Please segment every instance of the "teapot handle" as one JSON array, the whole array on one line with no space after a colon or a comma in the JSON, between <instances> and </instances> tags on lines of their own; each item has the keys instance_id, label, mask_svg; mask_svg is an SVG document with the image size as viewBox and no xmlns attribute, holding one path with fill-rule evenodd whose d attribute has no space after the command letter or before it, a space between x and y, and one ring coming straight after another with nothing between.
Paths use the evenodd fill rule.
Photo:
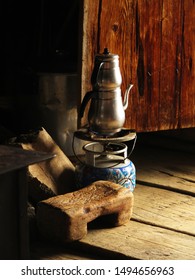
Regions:
<instances>
[{"instance_id":1,"label":"teapot handle","mask_svg":"<svg viewBox=\"0 0 195 280\"><path fill-rule=\"evenodd\" d=\"M90 91L86 93L81 104L80 110L79 113L79 117L82 118L84 114L85 109L89 101L92 97L94 93L93 91Z\"/></svg>"},{"instance_id":2,"label":"teapot handle","mask_svg":"<svg viewBox=\"0 0 195 280\"><path fill-rule=\"evenodd\" d=\"M91 79L91 83L93 86L93 88L97 88L95 87L98 86L98 78L100 70L104 63L105 62L103 62L95 64L92 74Z\"/></svg>"}]
</instances>

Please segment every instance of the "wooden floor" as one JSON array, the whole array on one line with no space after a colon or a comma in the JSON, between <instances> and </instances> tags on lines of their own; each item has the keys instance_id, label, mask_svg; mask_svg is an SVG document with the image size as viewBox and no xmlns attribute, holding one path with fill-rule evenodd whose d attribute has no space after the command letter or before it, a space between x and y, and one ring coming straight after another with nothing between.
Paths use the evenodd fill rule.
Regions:
<instances>
[{"instance_id":1,"label":"wooden floor","mask_svg":"<svg viewBox=\"0 0 195 280\"><path fill-rule=\"evenodd\" d=\"M144 141L138 142L132 156L132 160L135 164L137 172L137 184L134 193L134 205L132 218L127 225L114 228L109 228L93 226L89 225L88 233L86 237L79 241L73 243L66 246L50 244L46 241L33 244L31 251L31 257L34 259L141 259L146 260L151 259L177 259L181 260L190 259L195 259L195 148L193 144L187 143L182 144L177 141L169 141L169 145L161 145L162 143L153 139L152 142Z\"/></svg>"}]
</instances>

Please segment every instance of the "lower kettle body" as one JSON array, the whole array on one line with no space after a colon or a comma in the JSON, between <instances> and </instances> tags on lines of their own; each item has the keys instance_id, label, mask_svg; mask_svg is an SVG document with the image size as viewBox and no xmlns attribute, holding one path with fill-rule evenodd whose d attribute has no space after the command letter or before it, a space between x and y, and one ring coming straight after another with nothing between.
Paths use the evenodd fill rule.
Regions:
<instances>
[{"instance_id":1,"label":"lower kettle body","mask_svg":"<svg viewBox=\"0 0 195 280\"><path fill-rule=\"evenodd\" d=\"M107 136L112 135L120 131L122 128L124 124L125 120L125 112L123 106L120 90L119 92L114 91L114 92L101 92L96 93L94 97L91 100L91 102L88 114L88 121L90 129L94 133Z\"/></svg>"}]
</instances>

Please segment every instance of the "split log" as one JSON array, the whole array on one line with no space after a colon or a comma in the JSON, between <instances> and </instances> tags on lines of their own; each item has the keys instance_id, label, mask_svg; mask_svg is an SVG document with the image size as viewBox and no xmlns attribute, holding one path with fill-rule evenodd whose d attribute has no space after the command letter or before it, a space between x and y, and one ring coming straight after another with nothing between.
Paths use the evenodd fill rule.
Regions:
<instances>
[{"instance_id":1,"label":"split log","mask_svg":"<svg viewBox=\"0 0 195 280\"><path fill-rule=\"evenodd\" d=\"M73 190L75 183L75 167L69 159L63 152L43 127L39 131L29 134L23 135L22 134L18 140L23 149L36 151L40 151L56 155L50 160L28 166L29 183L29 195L31 202L35 204L40 201L59 194L64 194Z\"/></svg>"}]
</instances>

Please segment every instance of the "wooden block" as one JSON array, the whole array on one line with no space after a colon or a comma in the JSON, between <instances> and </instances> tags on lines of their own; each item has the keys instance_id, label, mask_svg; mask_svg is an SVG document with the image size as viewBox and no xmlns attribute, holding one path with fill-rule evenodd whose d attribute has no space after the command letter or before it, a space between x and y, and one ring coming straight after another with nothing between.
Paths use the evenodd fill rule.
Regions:
<instances>
[{"instance_id":1,"label":"wooden block","mask_svg":"<svg viewBox=\"0 0 195 280\"><path fill-rule=\"evenodd\" d=\"M42 128L32 136L31 142L29 135L20 138L22 148L29 150L46 152L50 154L55 154L56 156L50 160L32 165L28 166L29 178L29 188L30 186L29 194L32 198L34 203L36 203L43 199L56 195L63 194L74 190L72 188L75 183L75 168L73 164L63 152L44 128Z\"/></svg>"},{"instance_id":2,"label":"wooden block","mask_svg":"<svg viewBox=\"0 0 195 280\"><path fill-rule=\"evenodd\" d=\"M113 226L119 226L128 222L131 217L133 208L133 194L127 189L115 183L106 181L96 181L96 182L80 190L62 195L59 195L40 202L38 204L36 217L39 230L42 235L54 241L59 241L64 242L78 240L84 237L87 233L87 224L100 216L108 215L108 219L112 219Z\"/></svg>"}]
</instances>

